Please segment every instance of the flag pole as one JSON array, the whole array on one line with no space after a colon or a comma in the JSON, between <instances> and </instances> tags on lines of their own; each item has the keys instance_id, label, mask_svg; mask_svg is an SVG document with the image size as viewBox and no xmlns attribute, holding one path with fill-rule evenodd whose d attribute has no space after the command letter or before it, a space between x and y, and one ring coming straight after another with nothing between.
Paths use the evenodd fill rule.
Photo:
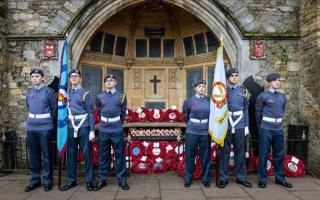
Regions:
<instances>
[{"instance_id":1,"label":"flag pole","mask_svg":"<svg viewBox=\"0 0 320 200\"><path fill-rule=\"evenodd\" d=\"M221 145L217 144L216 145L217 149L216 150L216 176L215 180L217 188L219 184L219 178L220 162L220 150L219 146Z\"/></svg>"}]
</instances>

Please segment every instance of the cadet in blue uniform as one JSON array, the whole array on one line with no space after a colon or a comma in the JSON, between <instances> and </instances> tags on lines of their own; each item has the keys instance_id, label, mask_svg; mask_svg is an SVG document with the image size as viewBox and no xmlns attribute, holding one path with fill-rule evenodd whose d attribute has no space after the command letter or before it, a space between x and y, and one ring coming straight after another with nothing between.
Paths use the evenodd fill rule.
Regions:
<instances>
[{"instance_id":1,"label":"cadet in blue uniform","mask_svg":"<svg viewBox=\"0 0 320 200\"><path fill-rule=\"evenodd\" d=\"M292 188L292 184L288 183L285 179L284 168L284 138L283 125L282 121L285 109L286 103L286 97L277 90L280 88L280 75L275 73L268 75L266 80L270 85L269 89L261 94L257 97L256 108L256 116L258 127L260 128L259 141L259 154L258 177L258 183L260 188L265 188L267 183L267 158L270 151L270 146L272 146L273 159L273 163L275 174L275 183L283 186L288 188Z\"/></svg>"},{"instance_id":2,"label":"cadet in blue uniform","mask_svg":"<svg viewBox=\"0 0 320 200\"><path fill-rule=\"evenodd\" d=\"M241 184L246 187L252 187L252 184L246 180L245 153L245 136L249 134L248 124L248 103L246 97L247 93L246 89L242 86L238 85L238 75L239 73L237 69L231 68L226 72L226 76L228 81L227 87L228 97L228 105L229 115L228 119L229 123L229 128L224 142L224 146L220 150L219 178L220 180L218 186L220 188L224 188L228 184L229 178L229 165L230 153L231 143L234 147L235 169L236 183Z\"/></svg>"},{"instance_id":3,"label":"cadet in blue uniform","mask_svg":"<svg viewBox=\"0 0 320 200\"><path fill-rule=\"evenodd\" d=\"M33 87L30 91L27 92L26 99L26 103L28 111L27 126L27 138L29 155L30 161L29 165L29 169L31 176L30 184L25 188L25 193L33 190L41 185L41 160L43 160L44 166L44 190L49 192L52 188L53 180L53 158L52 154L53 152L51 140L53 132L53 120L56 116L57 108L57 98L55 93L53 89L46 87L43 83L44 79L44 74L42 70L38 69L33 69L30 74Z\"/></svg>"},{"instance_id":4,"label":"cadet in blue uniform","mask_svg":"<svg viewBox=\"0 0 320 200\"><path fill-rule=\"evenodd\" d=\"M195 90L195 95L185 101L183 105L183 113L187 124L186 133L185 146L186 144L186 153L185 168L184 187L189 188L192 182L192 178L195 168L195 161L196 153L199 146L199 153L201 162L202 172L201 176L202 178L202 182L205 187L210 187L210 180L211 176L210 171L211 145L211 138L208 133L208 122L210 110L210 101L209 97L205 96L206 80L202 80L197 82L194 86Z\"/></svg>"},{"instance_id":5,"label":"cadet in blue uniform","mask_svg":"<svg viewBox=\"0 0 320 200\"><path fill-rule=\"evenodd\" d=\"M124 145L123 125L124 119L126 114L127 102L125 95L121 92L116 90L115 87L117 83L115 75L109 74L104 79L106 90L99 94L96 100L96 108L99 114L101 121L99 131L99 164L98 168L99 182L95 190L100 190L106 185L107 177L110 167L111 158L110 154L111 144L112 144L115 154L115 162L116 172L119 184L120 187L124 190L129 190L129 186L126 182L127 177L126 168L125 152L124 151L125 143Z\"/></svg>"},{"instance_id":6,"label":"cadet in blue uniform","mask_svg":"<svg viewBox=\"0 0 320 200\"><path fill-rule=\"evenodd\" d=\"M73 187L77 185L76 178L76 172L77 164L76 164L78 148L78 143L81 149L85 161L86 187L88 191L92 191L93 187L92 183L94 175L93 174L92 151L92 145L91 141L93 140L95 136L94 132L95 128L94 125L93 106L91 98L91 93L80 86L81 80L81 74L79 70L72 70L69 74L70 81L71 87L68 92L69 98L68 116L69 120L68 140L67 153L67 183L60 189L64 191L68 190Z\"/></svg>"}]
</instances>

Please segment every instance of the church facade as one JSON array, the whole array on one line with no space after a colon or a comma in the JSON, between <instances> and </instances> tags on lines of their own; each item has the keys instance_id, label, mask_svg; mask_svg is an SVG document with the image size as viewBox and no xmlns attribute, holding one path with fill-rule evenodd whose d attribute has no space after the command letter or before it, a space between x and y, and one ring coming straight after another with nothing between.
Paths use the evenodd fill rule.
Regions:
<instances>
[{"instance_id":1,"label":"church facade","mask_svg":"<svg viewBox=\"0 0 320 200\"><path fill-rule=\"evenodd\" d=\"M309 172L319 176L320 156L320 110L319 106L320 70L319 65L320 29L320 2L315 0L200 0L36 0L5 0L0 3L0 113L1 133L12 128L25 138L25 121L27 114L25 104L25 94L31 86L29 82L29 74L32 68L42 68L45 72L47 85L55 76L59 76L60 58L63 43L67 38L69 45L69 68L79 68L83 74L83 86L92 91L95 97L103 88L103 78L106 73L114 73L118 79L118 89L124 91L128 98L128 107L133 109L141 107L169 109L174 104L180 111L184 100L192 95L194 82L200 78L212 83L217 50L223 38L224 50L224 60L226 68L235 67L239 69L241 82L251 77L261 86L265 86L265 76L272 71L282 74L282 91L288 98L287 113L285 117L285 124L301 124L309 126ZM209 96L212 87L209 83L207 89Z\"/></svg>"}]
</instances>

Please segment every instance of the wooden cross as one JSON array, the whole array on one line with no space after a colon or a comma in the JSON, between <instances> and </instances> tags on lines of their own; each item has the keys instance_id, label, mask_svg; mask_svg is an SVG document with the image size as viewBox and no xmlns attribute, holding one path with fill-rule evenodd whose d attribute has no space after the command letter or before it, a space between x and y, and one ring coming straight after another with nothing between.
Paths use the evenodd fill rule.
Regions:
<instances>
[{"instance_id":1,"label":"wooden cross","mask_svg":"<svg viewBox=\"0 0 320 200\"><path fill-rule=\"evenodd\" d=\"M150 80L151 81L149 82L154 84L154 94L157 94L157 83L160 83L161 81L159 78L158 80L156 75L154 75L154 78Z\"/></svg>"}]
</instances>

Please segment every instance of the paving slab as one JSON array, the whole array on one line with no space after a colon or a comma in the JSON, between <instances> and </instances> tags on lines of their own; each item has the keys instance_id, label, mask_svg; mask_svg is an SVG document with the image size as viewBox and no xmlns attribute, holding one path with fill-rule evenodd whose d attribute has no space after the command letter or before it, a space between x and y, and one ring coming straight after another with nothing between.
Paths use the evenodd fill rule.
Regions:
<instances>
[{"instance_id":1,"label":"paving slab","mask_svg":"<svg viewBox=\"0 0 320 200\"><path fill-rule=\"evenodd\" d=\"M269 187L264 189L260 188L251 188L245 189L252 198L256 200L298 200L299 198L285 189L279 187L277 188L271 188Z\"/></svg>"},{"instance_id":2,"label":"paving slab","mask_svg":"<svg viewBox=\"0 0 320 200\"><path fill-rule=\"evenodd\" d=\"M292 193L300 198L300 199L305 200L318 200L320 197L320 191L293 191Z\"/></svg>"},{"instance_id":3,"label":"paving slab","mask_svg":"<svg viewBox=\"0 0 320 200\"><path fill-rule=\"evenodd\" d=\"M173 179L172 178L168 179L160 179L160 189L200 189L199 183L196 181L195 181L191 184L190 188L185 188L184 185L184 181L181 177Z\"/></svg>"},{"instance_id":4,"label":"paving slab","mask_svg":"<svg viewBox=\"0 0 320 200\"><path fill-rule=\"evenodd\" d=\"M131 189L126 191L119 188L115 199L131 199L136 198L134 199L160 198L160 184L158 179L140 180L136 180L131 178L127 181Z\"/></svg>"},{"instance_id":5,"label":"paving slab","mask_svg":"<svg viewBox=\"0 0 320 200\"><path fill-rule=\"evenodd\" d=\"M45 200L43 199L50 200L64 200L68 199L75 193L77 189L75 188L73 188L67 191L61 192L63 191L58 190L58 188L57 187L53 188L50 192L45 192L43 189L43 187L41 187L35 190L35 191L31 193L32 194L25 199L28 200Z\"/></svg>"},{"instance_id":6,"label":"paving slab","mask_svg":"<svg viewBox=\"0 0 320 200\"><path fill-rule=\"evenodd\" d=\"M201 183L200 185L201 189L205 195L207 197L212 198L210 197L217 198L231 198L242 197L240 198L246 197L250 197L248 193L241 187L237 184L233 182L231 182L224 188L218 188L217 186L213 185L209 188L204 187Z\"/></svg>"},{"instance_id":7,"label":"paving slab","mask_svg":"<svg viewBox=\"0 0 320 200\"><path fill-rule=\"evenodd\" d=\"M100 199L107 200L113 200L115 198L116 192L117 191L112 191L114 192L78 192L73 195L71 199L72 200L102 200Z\"/></svg>"},{"instance_id":8,"label":"paving slab","mask_svg":"<svg viewBox=\"0 0 320 200\"><path fill-rule=\"evenodd\" d=\"M201 190L161 190L161 200L205 200L206 198Z\"/></svg>"},{"instance_id":9,"label":"paving slab","mask_svg":"<svg viewBox=\"0 0 320 200\"><path fill-rule=\"evenodd\" d=\"M0 194L0 199L3 200L19 200L26 199L27 197L31 195L32 194L25 193L22 193L18 194Z\"/></svg>"}]
</instances>

